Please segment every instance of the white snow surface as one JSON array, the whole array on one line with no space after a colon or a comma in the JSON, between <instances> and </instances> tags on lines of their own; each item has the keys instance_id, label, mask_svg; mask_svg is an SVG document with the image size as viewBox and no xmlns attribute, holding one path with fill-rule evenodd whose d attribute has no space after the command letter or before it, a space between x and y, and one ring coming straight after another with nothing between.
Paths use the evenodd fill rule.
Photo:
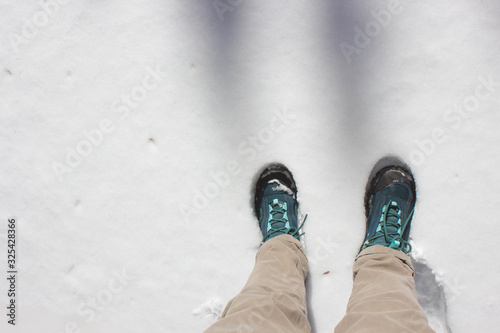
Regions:
<instances>
[{"instance_id":1,"label":"white snow surface","mask_svg":"<svg viewBox=\"0 0 500 333\"><path fill-rule=\"evenodd\" d=\"M284 192L292 196L294 196L294 194L292 190L285 185L281 183L278 179L273 179L268 182L269 184L274 183L278 184L279 185L271 189L274 191L279 191Z\"/></svg>"},{"instance_id":2,"label":"white snow surface","mask_svg":"<svg viewBox=\"0 0 500 333\"><path fill-rule=\"evenodd\" d=\"M7 281L0 282L1 332L200 332L207 328L233 296L240 291L253 267L261 236L252 208L252 183L264 164L277 161L287 164L297 181L302 213L310 214L304 228L309 260L308 299L309 315L315 332L331 332L343 316L352 287L352 264L363 237L365 223L363 201L366 180L374 164L389 153L402 157L411 166L417 181L418 197L411 235L418 254L432 268L446 294L449 324L454 333L496 331L500 325L500 268L498 250L499 224L500 102L500 2L495 0L388 1L278 0L268 1L50 0L0 0L0 137L0 245L2 276L7 272L7 219L17 219L17 326L7 324Z\"/></svg>"}]
</instances>

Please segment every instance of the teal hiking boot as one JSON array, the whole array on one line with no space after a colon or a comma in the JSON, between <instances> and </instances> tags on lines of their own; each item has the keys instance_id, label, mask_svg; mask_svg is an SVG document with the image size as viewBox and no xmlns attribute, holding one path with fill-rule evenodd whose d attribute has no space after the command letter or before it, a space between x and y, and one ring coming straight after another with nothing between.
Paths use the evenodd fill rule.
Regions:
<instances>
[{"instance_id":1,"label":"teal hiking boot","mask_svg":"<svg viewBox=\"0 0 500 333\"><path fill-rule=\"evenodd\" d=\"M298 213L297 188L292 173L283 164L273 163L266 167L259 177L255 187L254 210L259 222L263 237L262 242L283 234L288 234L297 239L302 235L300 231L304 225L298 226Z\"/></svg>"},{"instance_id":2,"label":"teal hiking boot","mask_svg":"<svg viewBox=\"0 0 500 333\"><path fill-rule=\"evenodd\" d=\"M359 251L374 245L380 245L402 251L407 254L411 251L411 246L409 243L410 228L416 200L416 185L412 174L408 168L402 166L394 165L385 167L378 171L375 176L369 184L365 197L365 213L367 217L367 229L365 239Z\"/></svg>"}]
</instances>

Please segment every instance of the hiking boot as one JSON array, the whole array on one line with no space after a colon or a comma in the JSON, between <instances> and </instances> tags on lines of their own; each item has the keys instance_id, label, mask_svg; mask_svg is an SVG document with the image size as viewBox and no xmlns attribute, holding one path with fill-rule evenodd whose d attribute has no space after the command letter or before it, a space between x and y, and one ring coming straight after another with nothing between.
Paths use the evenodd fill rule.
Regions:
<instances>
[{"instance_id":1,"label":"hiking boot","mask_svg":"<svg viewBox=\"0 0 500 333\"><path fill-rule=\"evenodd\" d=\"M409 233L416 200L416 187L412 173L406 167L393 165L385 167L378 171L368 187L365 197L365 211L367 218L367 229L365 239L359 251L374 245L380 245L402 251L407 254L411 251L411 246L409 243Z\"/></svg>"},{"instance_id":2,"label":"hiking boot","mask_svg":"<svg viewBox=\"0 0 500 333\"><path fill-rule=\"evenodd\" d=\"M254 209L263 235L263 242L280 235L285 234L289 234L297 239L301 236L300 231L303 224L299 227L298 224L298 213L297 190L296 184L291 173L283 164L273 163L266 167L259 177L256 184L255 191Z\"/></svg>"}]
</instances>

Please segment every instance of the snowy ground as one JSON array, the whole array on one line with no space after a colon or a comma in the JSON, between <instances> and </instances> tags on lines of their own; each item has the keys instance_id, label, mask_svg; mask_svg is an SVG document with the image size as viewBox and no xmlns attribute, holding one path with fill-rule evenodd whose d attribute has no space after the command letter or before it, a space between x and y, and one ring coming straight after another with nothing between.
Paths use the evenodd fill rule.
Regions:
<instances>
[{"instance_id":1,"label":"snowy ground","mask_svg":"<svg viewBox=\"0 0 500 333\"><path fill-rule=\"evenodd\" d=\"M494 332L500 325L500 267L496 247L500 226L495 208L499 206L500 118L500 2L494 0L390 1L251 1L194 1L0 0L0 117L1 121L0 170L0 245L2 276L7 275L7 219L17 218L17 246L16 327L7 324L7 284L4 276L0 285L2 309L1 332L202 332L230 298L242 288L252 268L261 237L250 206L252 180L265 162L282 161L293 171L298 184L302 211L309 214L305 239L310 262L308 293L311 322L316 332L331 332L343 316L352 285L351 267L364 232L363 194L366 180L375 161L389 153L399 155L411 165L418 182L418 203L412 231L416 253L434 271L448 301L448 321L453 332Z\"/></svg>"}]
</instances>

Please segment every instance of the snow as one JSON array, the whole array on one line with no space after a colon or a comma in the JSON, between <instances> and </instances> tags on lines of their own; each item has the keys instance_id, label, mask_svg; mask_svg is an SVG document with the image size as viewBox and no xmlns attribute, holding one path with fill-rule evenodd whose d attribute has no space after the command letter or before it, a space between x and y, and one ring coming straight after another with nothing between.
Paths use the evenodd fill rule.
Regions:
<instances>
[{"instance_id":1,"label":"snow","mask_svg":"<svg viewBox=\"0 0 500 333\"><path fill-rule=\"evenodd\" d=\"M284 192L292 196L294 196L294 194L292 190L283 184L278 180L277 179L273 179L268 182L270 184L274 183L278 185L272 188L273 191L277 191ZM281 203L280 206L281 208Z\"/></svg>"},{"instance_id":2,"label":"snow","mask_svg":"<svg viewBox=\"0 0 500 333\"><path fill-rule=\"evenodd\" d=\"M6 273L7 219L15 217L18 224L18 315L15 329L7 324L5 313L0 322L1 332L199 332L208 327L225 305L242 288L252 268L261 237L253 212L251 186L262 165L278 160L289 167L297 181L302 214L310 214L304 228L310 272L307 284L310 318L315 332L331 332L344 315L352 284L352 263L363 237L364 223L363 198L366 180L374 164L387 153L403 157L412 168L417 181L418 197L412 232L414 245L432 276L423 282L424 291L444 290L449 326L454 333L495 331L500 324L500 266L495 246L500 229L495 209L500 203L498 191L500 74L500 2L493 0L387 1L228 1L130 1L4 0L0 2L1 21L0 114L1 119L0 172L0 248ZM7 305L7 285L2 278L0 293L3 306Z\"/></svg>"}]
</instances>

